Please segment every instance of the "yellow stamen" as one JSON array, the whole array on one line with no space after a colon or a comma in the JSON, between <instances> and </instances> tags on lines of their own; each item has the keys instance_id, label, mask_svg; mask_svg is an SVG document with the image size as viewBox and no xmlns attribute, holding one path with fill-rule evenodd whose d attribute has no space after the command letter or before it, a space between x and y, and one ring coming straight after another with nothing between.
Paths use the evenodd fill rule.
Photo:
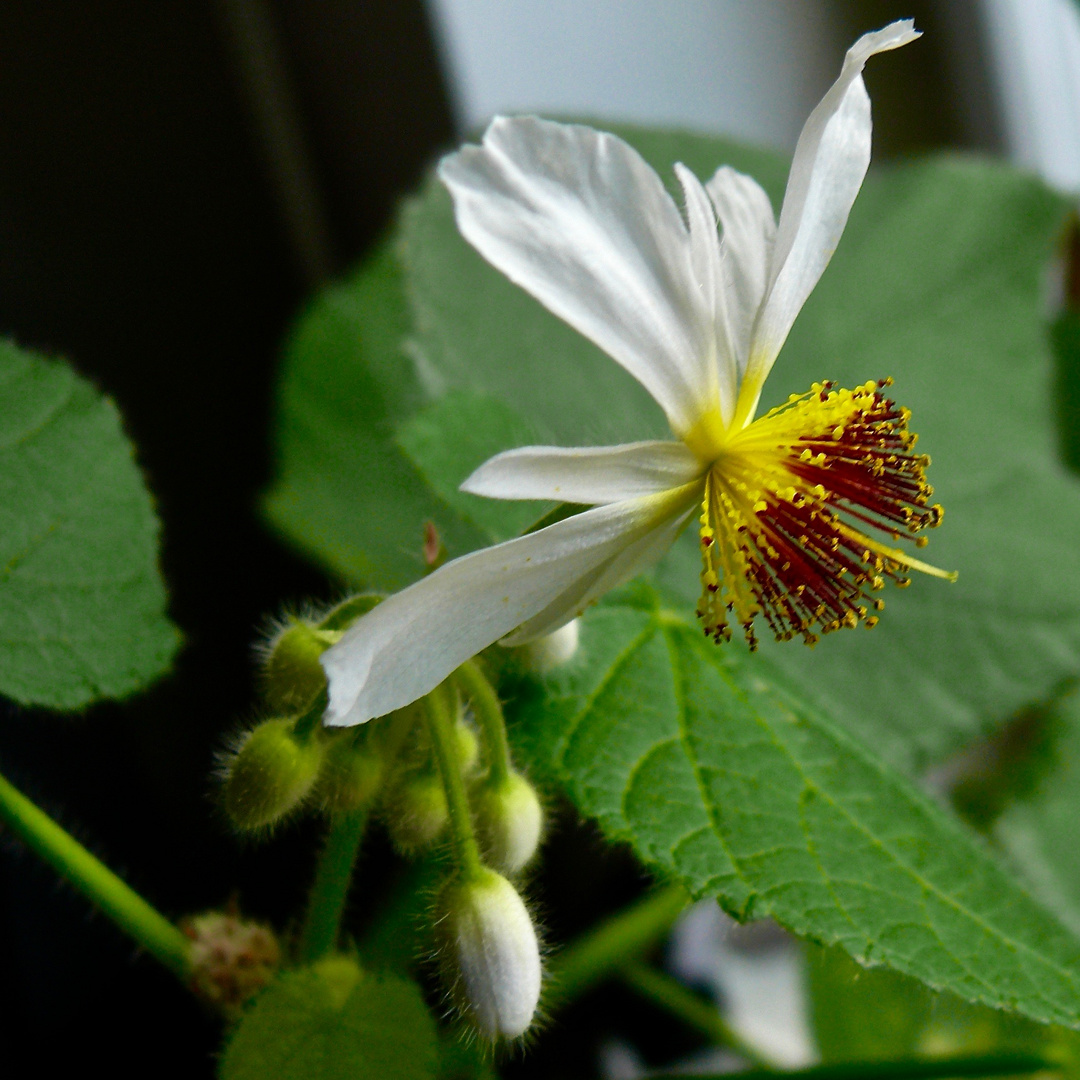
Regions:
<instances>
[{"instance_id":1,"label":"yellow stamen","mask_svg":"<svg viewBox=\"0 0 1080 1080\"><path fill-rule=\"evenodd\" d=\"M952 580L957 577L867 536L864 529L875 529L897 540L904 534L922 546L916 534L941 522L942 508L926 504L932 492L924 477L929 458L911 453L916 437L905 427L909 415L881 393L891 379L846 390L821 382L744 428L718 426L707 418L696 426L687 441L694 453L709 461L701 519L702 597L698 612L706 633L718 640L729 638L728 613L733 615L754 647L753 621L761 615L779 640L800 636L812 645L821 633L860 624L875 626L882 602L865 594L882 587L887 577L901 588L911 582L900 571L912 570Z\"/></svg>"}]
</instances>

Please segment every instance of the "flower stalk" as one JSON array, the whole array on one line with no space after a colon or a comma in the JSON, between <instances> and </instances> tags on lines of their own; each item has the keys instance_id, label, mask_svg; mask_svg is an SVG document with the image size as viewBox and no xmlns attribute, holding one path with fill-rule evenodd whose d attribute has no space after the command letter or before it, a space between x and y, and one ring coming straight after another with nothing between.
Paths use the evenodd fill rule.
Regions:
<instances>
[{"instance_id":1,"label":"flower stalk","mask_svg":"<svg viewBox=\"0 0 1080 1080\"><path fill-rule=\"evenodd\" d=\"M494 787L503 784L508 780L512 767L503 711L494 688L474 660L469 660L456 670L454 678L463 693L472 703L475 716L481 728L488 752L489 771L488 780Z\"/></svg>"},{"instance_id":2,"label":"flower stalk","mask_svg":"<svg viewBox=\"0 0 1080 1080\"><path fill-rule=\"evenodd\" d=\"M354 866L365 831L368 818L367 808L330 816L328 829L317 864L299 947L300 959L305 963L313 963L332 951L338 942L348 892L352 881Z\"/></svg>"},{"instance_id":3,"label":"flower stalk","mask_svg":"<svg viewBox=\"0 0 1080 1080\"><path fill-rule=\"evenodd\" d=\"M444 686L439 686L425 697L425 709L433 750L446 795L450 830L457 867L462 882L475 882L483 876L483 867L470 813L461 767L458 744Z\"/></svg>"},{"instance_id":4,"label":"flower stalk","mask_svg":"<svg viewBox=\"0 0 1080 1080\"><path fill-rule=\"evenodd\" d=\"M126 934L181 979L187 980L191 973L191 943L181 930L160 913L8 781L0 775L0 818L38 855L104 913Z\"/></svg>"}]
</instances>

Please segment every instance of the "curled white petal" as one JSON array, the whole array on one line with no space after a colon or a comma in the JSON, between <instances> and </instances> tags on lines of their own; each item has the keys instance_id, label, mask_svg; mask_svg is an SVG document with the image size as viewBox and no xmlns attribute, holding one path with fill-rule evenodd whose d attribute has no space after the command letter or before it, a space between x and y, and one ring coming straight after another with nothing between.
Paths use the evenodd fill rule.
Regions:
<instances>
[{"instance_id":1,"label":"curled white petal","mask_svg":"<svg viewBox=\"0 0 1080 1080\"><path fill-rule=\"evenodd\" d=\"M860 38L847 52L841 74L808 118L796 148L776 235L769 287L752 336L749 359L739 401L739 416L745 420L752 416L763 383L797 315L833 255L869 165L871 148L871 116L869 99L860 72L873 54L901 47L919 36L911 20L902 20Z\"/></svg>"},{"instance_id":2,"label":"curled white petal","mask_svg":"<svg viewBox=\"0 0 1080 1080\"><path fill-rule=\"evenodd\" d=\"M753 325L764 296L771 268L772 252L776 231L776 221L769 197L756 181L728 166L721 166L705 186L722 227L724 283L730 294L728 309L731 335L739 375L746 369Z\"/></svg>"},{"instance_id":3,"label":"curled white petal","mask_svg":"<svg viewBox=\"0 0 1080 1080\"><path fill-rule=\"evenodd\" d=\"M683 443L648 441L609 447L577 448L543 447L524 447L499 454L485 462L461 486L461 490L473 494L502 499L536 499L585 504L608 504L655 494L690 483L703 473L702 465Z\"/></svg>"},{"instance_id":4,"label":"curled white petal","mask_svg":"<svg viewBox=\"0 0 1080 1080\"><path fill-rule=\"evenodd\" d=\"M691 263L695 281L706 316L713 325L713 332L706 342L711 351L701 359L707 376L709 399L718 405L722 420L726 424L732 420L737 390L737 369L729 323L728 292L721 263L721 252L715 212L706 190L694 174L681 163L676 163L675 171L684 192L691 244Z\"/></svg>"},{"instance_id":5,"label":"curled white petal","mask_svg":"<svg viewBox=\"0 0 1080 1080\"><path fill-rule=\"evenodd\" d=\"M674 431L692 428L704 404L711 404L713 322L693 272L690 236L675 204L652 168L621 138L580 125L565 125L530 117L493 119L480 146L467 146L443 159L437 171L453 197L458 226L462 234L489 262L610 355L646 387L666 413Z\"/></svg>"},{"instance_id":6,"label":"curled white petal","mask_svg":"<svg viewBox=\"0 0 1080 1080\"><path fill-rule=\"evenodd\" d=\"M358 724L400 708L432 690L463 662L523 625L544 618L532 635L549 632L568 621L597 593L596 586L621 580L641 567L640 555L652 536L670 544L672 521L685 522L700 497L698 484L669 492L591 509L525 536L458 558L401 592L391 596L358 621L320 658L329 682L329 704L324 723L334 726ZM557 608L563 613L557 619L545 613ZM564 596L572 599L571 608L565 611Z\"/></svg>"}]
</instances>

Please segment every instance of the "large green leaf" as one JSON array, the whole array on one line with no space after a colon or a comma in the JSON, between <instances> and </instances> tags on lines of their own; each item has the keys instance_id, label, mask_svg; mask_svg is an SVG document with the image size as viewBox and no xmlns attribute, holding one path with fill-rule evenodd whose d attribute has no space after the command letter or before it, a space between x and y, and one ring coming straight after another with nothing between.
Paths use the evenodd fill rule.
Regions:
<instances>
[{"instance_id":1,"label":"large green leaf","mask_svg":"<svg viewBox=\"0 0 1080 1080\"><path fill-rule=\"evenodd\" d=\"M422 574L423 525L432 520L452 556L481 545L486 535L465 522L428 487L394 442L395 425L445 385L426 386L401 351L410 327L394 250L387 245L350 280L320 295L298 325L287 346L279 398L279 476L266 503L269 519L294 543L351 582L389 589L400 588Z\"/></svg>"},{"instance_id":2,"label":"large green leaf","mask_svg":"<svg viewBox=\"0 0 1080 1080\"><path fill-rule=\"evenodd\" d=\"M1080 561L1074 539L1080 532L1080 487L1056 465L1047 350L1039 296L1045 265L1064 212L1063 204L1027 175L985 162L945 158L880 172L868 179L832 264L799 320L767 386L767 405L826 377L851 386L885 374L896 377L898 400L912 408L921 448L934 455L931 477L946 508L945 524L926 551L932 562L961 572L958 585L920 577L906 593L887 596L887 609L878 629L832 635L812 651L793 644L765 650L801 687L890 759L911 770L942 757L1080 669ZM452 387L495 398L548 442L585 445L663 435L664 419L643 389L604 355L484 262L456 233L448 194L432 180L405 216L404 258L418 355ZM706 176L723 161L759 175L777 202L786 169L783 161L703 137L626 133L667 178L677 158ZM697 550L688 536L661 570L664 583L691 606L699 593Z\"/></svg>"},{"instance_id":3,"label":"large green leaf","mask_svg":"<svg viewBox=\"0 0 1080 1080\"><path fill-rule=\"evenodd\" d=\"M389 1080L432 1080L437 1064L436 1029L416 985L400 976L363 971L351 958L336 955L309 968L285 973L258 998L229 1039L220 1064L220 1080Z\"/></svg>"},{"instance_id":4,"label":"large green leaf","mask_svg":"<svg viewBox=\"0 0 1080 1080\"><path fill-rule=\"evenodd\" d=\"M76 710L98 699L123 697L143 687L167 668L180 639L165 615L166 592L157 566L158 521L114 405L62 363L49 361L0 340L0 693L24 704Z\"/></svg>"},{"instance_id":5,"label":"large green leaf","mask_svg":"<svg viewBox=\"0 0 1080 1080\"><path fill-rule=\"evenodd\" d=\"M597 819L610 839L629 841L649 865L678 877L696 895L714 895L739 919L770 915L800 935L842 948L864 962L882 963L972 1001L1019 1011L1035 1019L1080 1027L1080 941L1036 904L994 860L983 843L959 822L817 711L803 706L765 661L751 662L739 651L717 649L682 615L663 607L653 589L641 582L604 602L583 620L579 653L542 685L524 684L515 707L515 735L523 755L562 784L582 812Z\"/></svg>"}]
</instances>

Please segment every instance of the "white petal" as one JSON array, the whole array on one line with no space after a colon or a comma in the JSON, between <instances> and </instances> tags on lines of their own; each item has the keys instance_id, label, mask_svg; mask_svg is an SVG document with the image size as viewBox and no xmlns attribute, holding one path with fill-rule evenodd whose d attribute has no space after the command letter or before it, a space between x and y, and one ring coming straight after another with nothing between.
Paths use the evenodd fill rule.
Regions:
<instances>
[{"instance_id":1,"label":"white petal","mask_svg":"<svg viewBox=\"0 0 1080 1080\"><path fill-rule=\"evenodd\" d=\"M702 465L683 443L651 441L608 447L582 448L524 447L499 454L485 462L461 486L461 490L473 494L502 499L537 499L586 504L607 504L659 493L692 482L703 472Z\"/></svg>"},{"instance_id":2,"label":"white petal","mask_svg":"<svg viewBox=\"0 0 1080 1080\"><path fill-rule=\"evenodd\" d=\"M767 286L776 231L775 217L768 195L754 179L727 166L722 166L705 185L723 229L723 269L730 297L728 317L739 374L745 370L749 352L751 332Z\"/></svg>"},{"instance_id":3,"label":"white petal","mask_svg":"<svg viewBox=\"0 0 1080 1080\"><path fill-rule=\"evenodd\" d=\"M358 621L321 657L329 682L329 705L324 722L333 726L357 724L400 708L429 692L462 663L558 601L564 593L575 591L582 580L596 581L598 572L655 530L664 530L674 517L684 516L695 501L697 485L667 493L591 509L531 534L461 557L382 603Z\"/></svg>"},{"instance_id":4,"label":"white petal","mask_svg":"<svg viewBox=\"0 0 1080 1080\"><path fill-rule=\"evenodd\" d=\"M695 175L681 163L676 163L675 170L684 192L691 243L691 263L695 278L701 291L703 307L713 326L710 355L702 358L708 369L709 397L718 404L723 422L729 424L733 416L737 387L737 369L729 325L728 293L721 264L721 251L715 213L707 192Z\"/></svg>"},{"instance_id":5,"label":"white petal","mask_svg":"<svg viewBox=\"0 0 1080 1080\"><path fill-rule=\"evenodd\" d=\"M629 580L658 560L668 549L701 506L702 492L700 486L695 484L688 488L681 511L635 539L593 572L557 598L553 603L501 640L504 645L520 645L556 631L583 613L587 607L610 590Z\"/></svg>"},{"instance_id":6,"label":"white petal","mask_svg":"<svg viewBox=\"0 0 1080 1080\"><path fill-rule=\"evenodd\" d=\"M900 47L920 36L910 20L901 20L873 33L863 35L847 53L841 74L805 123L795 153L777 231L769 290L752 337L749 361L739 402L739 416L747 420L756 406L761 387L797 315L833 255L869 164L871 148L871 108L861 75L865 62L874 54Z\"/></svg>"},{"instance_id":7,"label":"white petal","mask_svg":"<svg viewBox=\"0 0 1080 1080\"><path fill-rule=\"evenodd\" d=\"M458 228L488 261L614 358L647 388L664 410L677 434L689 429L709 404L711 371L707 363L714 329L693 274L690 238L678 209L656 174L632 148L617 137L585 127L525 117L493 119L480 146L467 146L440 162L439 175L453 196Z\"/></svg>"}]
</instances>

